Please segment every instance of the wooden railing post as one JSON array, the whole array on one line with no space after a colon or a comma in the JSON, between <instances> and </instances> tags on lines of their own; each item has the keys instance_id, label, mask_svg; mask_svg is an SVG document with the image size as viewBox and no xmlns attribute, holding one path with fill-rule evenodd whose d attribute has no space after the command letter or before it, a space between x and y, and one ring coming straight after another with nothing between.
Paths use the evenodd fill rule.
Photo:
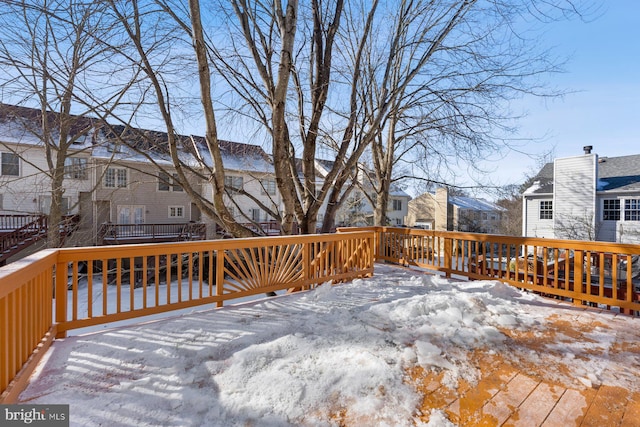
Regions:
<instances>
[{"instance_id":1,"label":"wooden railing post","mask_svg":"<svg viewBox=\"0 0 640 427\"><path fill-rule=\"evenodd\" d=\"M445 274L447 278L451 277L452 264L453 250L453 238L448 237L444 237L444 262Z\"/></svg>"},{"instance_id":2,"label":"wooden railing post","mask_svg":"<svg viewBox=\"0 0 640 427\"><path fill-rule=\"evenodd\" d=\"M63 262L56 263L55 282L55 316L56 322L59 326L67 321L67 264ZM68 333L64 330L57 332L56 338L65 338Z\"/></svg>"},{"instance_id":3,"label":"wooden railing post","mask_svg":"<svg viewBox=\"0 0 640 427\"><path fill-rule=\"evenodd\" d=\"M302 244L302 277L305 283L305 289L307 285L307 281L312 278L311 265L311 248L312 242L306 242Z\"/></svg>"},{"instance_id":4,"label":"wooden railing post","mask_svg":"<svg viewBox=\"0 0 640 427\"><path fill-rule=\"evenodd\" d=\"M583 301L582 299L584 293L583 286L584 264L584 250L574 250L574 272L573 283L575 296L573 300L574 305L582 305ZM569 272L567 272L566 276L569 276Z\"/></svg>"},{"instance_id":5,"label":"wooden railing post","mask_svg":"<svg viewBox=\"0 0 640 427\"><path fill-rule=\"evenodd\" d=\"M216 296L223 296L224 286L224 249L216 250ZM223 301L217 301L217 307L223 307Z\"/></svg>"}]
</instances>

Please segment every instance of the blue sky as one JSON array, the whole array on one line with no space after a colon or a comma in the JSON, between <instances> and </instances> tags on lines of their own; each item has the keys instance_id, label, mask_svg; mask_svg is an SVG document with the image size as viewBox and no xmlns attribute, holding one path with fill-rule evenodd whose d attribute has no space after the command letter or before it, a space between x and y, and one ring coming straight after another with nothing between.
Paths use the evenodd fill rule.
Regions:
<instances>
[{"instance_id":1,"label":"blue sky","mask_svg":"<svg viewBox=\"0 0 640 427\"><path fill-rule=\"evenodd\" d=\"M530 98L523 100L522 107L529 115L520 121L518 137L540 139L539 142L526 143L522 149L531 154L539 154L551 150L556 158L583 154L583 146L592 145L594 152L601 156L620 156L640 153L640 24L640 0L614 0L608 2L604 0L599 13L588 22L576 20L551 25L541 43L555 47L556 54L568 57L565 73L551 76L547 79L551 86L572 92L559 99L545 100ZM496 181L500 183L521 182L525 175L537 170L537 161L528 156L514 153L499 161L486 163L486 167L494 171Z\"/></svg>"}]
</instances>

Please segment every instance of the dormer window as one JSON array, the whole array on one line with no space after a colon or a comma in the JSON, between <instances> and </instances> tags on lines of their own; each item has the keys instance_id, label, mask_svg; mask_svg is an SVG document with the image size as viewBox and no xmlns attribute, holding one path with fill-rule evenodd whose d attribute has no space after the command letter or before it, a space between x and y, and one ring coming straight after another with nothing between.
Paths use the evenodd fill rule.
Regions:
<instances>
[{"instance_id":1,"label":"dormer window","mask_svg":"<svg viewBox=\"0 0 640 427\"><path fill-rule=\"evenodd\" d=\"M121 144L117 143L109 143L108 142L107 147L108 152L113 153L121 153L123 152Z\"/></svg>"}]
</instances>

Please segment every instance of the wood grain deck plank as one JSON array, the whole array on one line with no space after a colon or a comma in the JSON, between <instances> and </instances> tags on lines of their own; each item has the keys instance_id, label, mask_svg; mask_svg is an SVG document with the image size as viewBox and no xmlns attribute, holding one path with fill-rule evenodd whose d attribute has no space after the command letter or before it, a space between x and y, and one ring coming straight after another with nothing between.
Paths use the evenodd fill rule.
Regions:
<instances>
[{"instance_id":1,"label":"wood grain deck plank","mask_svg":"<svg viewBox=\"0 0 640 427\"><path fill-rule=\"evenodd\" d=\"M621 427L640 427L640 392L636 392L631 395L628 403L625 409L621 425Z\"/></svg>"},{"instance_id":2,"label":"wood grain deck plank","mask_svg":"<svg viewBox=\"0 0 640 427\"><path fill-rule=\"evenodd\" d=\"M504 389L507 385L519 372L512 367L507 365L502 365L481 380L463 396L457 399L447 408L446 412L450 420L460 426L472 426L479 422L482 417L482 407L500 391Z\"/></svg>"},{"instance_id":3,"label":"wood grain deck plank","mask_svg":"<svg viewBox=\"0 0 640 427\"><path fill-rule=\"evenodd\" d=\"M583 421L588 409L596 394L596 390L592 389L581 391L571 389L567 389L543 423L541 427L556 427L579 426Z\"/></svg>"},{"instance_id":4,"label":"wood grain deck plank","mask_svg":"<svg viewBox=\"0 0 640 427\"><path fill-rule=\"evenodd\" d=\"M545 383L540 383L519 407L511 415L503 426L532 427L538 427L543 423L565 392L566 388Z\"/></svg>"},{"instance_id":5,"label":"wood grain deck plank","mask_svg":"<svg viewBox=\"0 0 640 427\"><path fill-rule=\"evenodd\" d=\"M478 425L502 425L510 416L526 399L538 385L539 381L520 373L508 383L506 388L497 393L492 399L483 406L482 411L482 417Z\"/></svg>"},{"instance_id":6,"label":"wood grain deck plank","mask_svg":"<svg viewBox=\"0 0 640 427\"><path fill-rule=\"evenodd\" d=\"M583 427L595 427L616 426L620 425L628 402L629 392L623 388L603 385L599 389L588 410L582 423Z\"/></svg>"}]
</instances>

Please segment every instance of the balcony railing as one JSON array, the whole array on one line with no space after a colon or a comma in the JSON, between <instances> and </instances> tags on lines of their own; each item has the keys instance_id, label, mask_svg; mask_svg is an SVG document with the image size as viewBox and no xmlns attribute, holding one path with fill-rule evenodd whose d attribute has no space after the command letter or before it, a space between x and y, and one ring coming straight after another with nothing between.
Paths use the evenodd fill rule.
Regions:
<instances>
[{"instance_id":1,"label":"balcony railing","mask_svg":"<svg viewBox=\"0 0 640 427\"><path fill-rule=\"evenodd\" d=\"M4 214L0 216L0 232L4 232L11 231L15 230L35 221L38 221L44 215L38 214Z\"/></svg>"},{"instance_id":2,"label":"balcony railing","mask_svg":"<svg viewBox=\"0 0 640 427\"><path fill-rule=\"evenodd\" d=\"M98 230L98 244L103 245L116 244L139 243L165 242L176 241L205 240L206 236L206 224L200 223L179 223L157 224L125 224L103 223Z\"/></svg>"},{"instance_id":3,"label":"balcony railing","mask_svg":"<svg viewBox=\"0 0 640 427\"><path fill-rule=\"evenodd\" d=\"M70 330L210 303L221 306L227 301L254 295L278 291L307 289L328 281L344 281L373 274L373 251L374 233L370 231L352 233L185 242L58 249L43 251L0 269L0 402L13 402L26 383L30 373L55 337L63 337Z\"/></svg>"},{"instance_id":4,"label":"balcony railing","mask_svg":"<svg viewBox=\"0 0 640 427\"><path fill-rule=\"evenodd\" d=\"M258 238L46 250L0 269L0 402L14 402L35 366L55 337L63 337L70 330L210 303L221 306L227 301L248 296L283 290L307 289L327 281L344 281L373 274L374 259L415 266L453 276L461 276L473 279L496 279L518 287L578 304L614 308L631 315L640 312L640 245L554 240L384 227L339 229L337 234Z\"/></svg>"}]
</instances>

